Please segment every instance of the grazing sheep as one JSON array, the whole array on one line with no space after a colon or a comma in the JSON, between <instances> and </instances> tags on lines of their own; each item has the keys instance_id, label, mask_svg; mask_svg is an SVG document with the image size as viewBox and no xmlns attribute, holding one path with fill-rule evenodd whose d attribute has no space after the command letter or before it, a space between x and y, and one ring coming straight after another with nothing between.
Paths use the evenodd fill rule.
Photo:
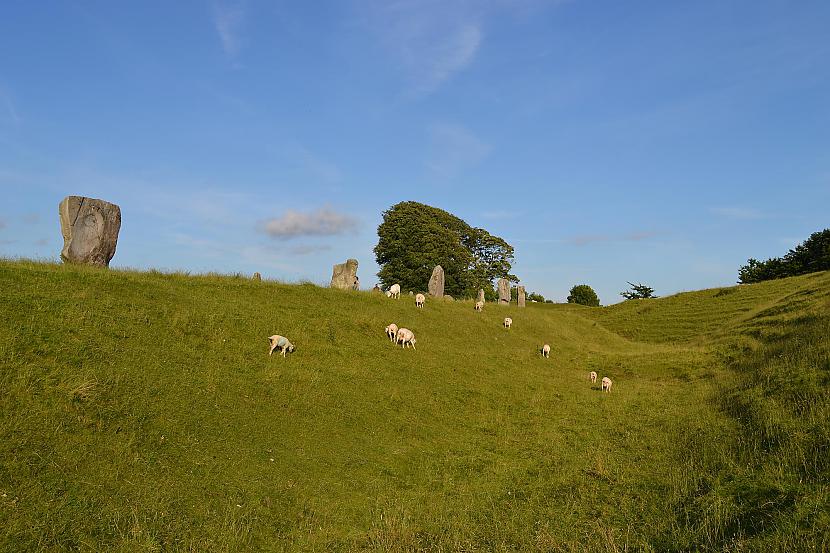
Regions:
<instances>
[{"instance_id":1,"label":"grazing sheep","mask_svg":"<svg viewBox=\"0 0 830 553\"><path fill-rule=\"evenodd\" d=\"M549 344L544 344L542 348L542 354L544 358L549 358L551 348Z\"/></svg>"},{"instance_id":2,"label":"grazing sheep","mask_svg":"<svg viewBox=\"0 0 830 553\"><path fill-rule=\"evenodd\" d=\"M612 382L610 378L606 377L604 377L601 382L602 390L606 392L610 392L613 383Z\"/></svg>"},{"instance_id":3,"label":"grazing sheep","mask_svg":"<svg viewBox=\"0 0 830 553\"><path fill-rule=\"evenodd\" d=\"M395 299L399 299L401 289L399 284L393 284L386 293L387 297L393 298Z\"/></svg>"},{"instance_id":4,"label":"grazing sheep","mask_svg":"<svg viewBox=\"0 0 830 553\"><path fill-rule=\"evenodd\" d=\"M506 317L503 324L505 328L510 329L513 321L512 322L512 318L508 317Z\"/></svg>"},{"instance_id":5,"label":"grazing sheep","mask_svg":"<svg viewBox=\"0 0 830 553\"><path fill-rule=\"evenodd\" d=\"M399 328L396 324L392 323L392 324L388 325L385 330L388 337L389 337L390 341L394 342Z\"/></svg>"},{"instance_id":6,"label":"grazing sheep","mask_svg":"<svg viewBox=\"0 0 830 553\"><path fill-rule=\"evenodd\" d=\"M286 352L294 352L295 346L286 338L282 336L278 335L273 335L268 338L270 344L269 357L273 352L276 349L280 350L283 356L286 357Z\"/></svg>"},{"instance_id":7,"label":"grazing sheep","mask_svg":"<svg viewBox=\"0 0 830 553\"><path fill-rule=\"evenodd\" d=\"M411 345L414 350L415 348L416 340L414 334L411 330L404 328L400 328L396 336L396 343L400 343L403 348L406 348L407 345Z\"/></svg>"},{"instance_id":8,"label":"grazing sheep","mask_svg":"<svg viewBox=\"0 0 830 553\"><path fill-rule=\"evenodd\" d=\"M589 375L591 383L596 383L597 379L597 374L595 371L591 371Z\"/></svg>"},{"instance_id":9,"label":"grazing sheep","mask_svg":"<svg viewBox=\"0 0 830 553\"><path fill-rule=\"evenodd\" d=\"M484 302L482 301L477 301L475 304L475 311L480 312L482 311L484 306Z\"/></svg>"},{"instance_id":10,"label":"grazing sheep","mask_svg":"<svg viewBox=\"0 0 830 553\"><path fill-rule=\"evenodd\" d=\"M425 296L420 293L415 296L416 307L423 308L424 306L425 300Z\"/></svg>"}]
</instances>

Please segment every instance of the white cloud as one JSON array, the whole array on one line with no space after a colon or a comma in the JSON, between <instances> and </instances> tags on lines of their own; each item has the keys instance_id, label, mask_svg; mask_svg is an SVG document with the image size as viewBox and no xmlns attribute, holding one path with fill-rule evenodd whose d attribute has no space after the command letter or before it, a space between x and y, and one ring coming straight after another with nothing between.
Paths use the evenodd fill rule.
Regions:
<instances>
[{"instance_id":1,"label":"white cloud","mask_svg":"<svg viewBox=\"0 0 830 553\"><path fill-rule=\"evenodd\" d=\"M324 207L315 211L306 213L292 210L287 210L282 216L262 221L259 225L260 230L272 237L280 239L289 239L301 236L327 236L343 234L355 230L358 225L357 220L347 215L339 213L328 207Z\"/></svg>"},{"instance_id":2,"label":"white cloud","mask_svg":"<svg viewBox=\"0 0 830 553\"><path fill-rule=\"evenodd\" d=\"M459 125L441 123L432 125L429 129L430 141L430 151L426 164L427 168L441 176L450 177L465 169L475 166L485 159L492 149L490 145L481 140L471 131Z\"/></svg>"},{"instance_id":3,"label":"white cloud","mask_svg":"<svg viewBox=\"0 0 830 553\"><path fill-rule=\"evenodd\" d=\"M753 220L762 219L766 217L764 213L757 209L737 206L732 206L730 207L713 207L709 209L710 212L716 215L726 218L738 220Z\"/></svg>"},{"instance_id":4,"label":"white cloud","mask_svg":"<svg viewBox=\"0 0 830 553\"><path fill-rule=\"evenodd\" d=\"M213 19L214 25L221 41L224 52L230 57L235 57L239 52L241 48L241 41L240 34L245 21L245 8L243 2L230 2L217 0L213 5Z\"/></svg>"}]
</instances>

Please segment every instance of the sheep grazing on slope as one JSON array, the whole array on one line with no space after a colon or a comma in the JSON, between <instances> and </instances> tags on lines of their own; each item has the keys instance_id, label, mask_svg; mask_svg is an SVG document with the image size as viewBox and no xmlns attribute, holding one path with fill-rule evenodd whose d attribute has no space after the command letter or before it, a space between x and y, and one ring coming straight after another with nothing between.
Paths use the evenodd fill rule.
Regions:
<instances>
[{"instance_id":1,"label":"sheep grazing on slope","mask_svg":"<svg viewBox=\"0 0 830 553\"><path fill-rule=\"evenodd\" d=\"M595 371L591 371L589 375L591 383L596 383L597 379L597 374Z\"/></svg>"},{"instance_id":2,"label":"sheep grazing on slope","mask_svg":"<svg viewBox=\"0 0 830 553\"><path fill-rule=\"evenodd\" d=\"M385 330L388 337L389 337L390 341L394 342L399 328L396 324L392 323L392 324L388 325Z\"/></svg>"},{"instance_id":3,"label":"sheep grazing on slope","mask_svg":"<svg viewBox=\"0 0 830 553\"><path fill-rule=\"evenodd\" d=\"M505 328L510 329L513 321L512 322L512 318L508 317L506 317L503 324Z\"/></svg>"},{"instance_id":4,"label":"sheep grazing on slope","mask_svg":"<svg viewBox=\"0 0 830 553\"><path fill-rule=\"evenodd\" d=\"M400 345L405 349L407 345L411 345L414 350L415 348L416 340L414 334L411 330L404 328L400 328L396 336L396 343L400 343Z\"/></svg>"},{"instance_id":5,"label":"sheep grazing on slope","mask_svg":"<svg viewBox=\"0 0 830 553\"><path fill-rule=\"evenodd\" d=\"M611 379L607 377L604 377L601 382L602 388L602 390L606 392L610 392L612 385L613 384Z\"/></svg>"},{"instance_id":6,"label":"sheep grazing on slope","mask_svg":"<svg viewBox=\"0 0 830 553\"><path fill-rule=\"evenodd\" d=\"M541 351L544 358L549 358L551 348L549 344L544 344Z\"/></svg>"},{"instance_id":7,"label":"sheep grazing on slope","mask_svg":"<svg viewBox=\"0 0 830 553\"><path fill-rule=\"evenodd\" d=\"M282 354L285 358L287 352L294 352L295 346L286 338L282 336L278 335L273 335L268 338L270 344L269 357L273 352L277 348Z\"/></svg>"},{"instance_id":8,"label":"sheep grazing on slope","mask_svg":"<svg viewBox=\"0 0 830 553\"><path fill-rule=\"evenodd\" d=\"M415 296L416 307L423 308L424 306L425 300L425 296L420 293Z\"/></svg>"},{"instance_id":9,"label":"sheep grazing on slope","mask_svg":"<svg viewBox=\"0 0 830 553\"><path fill-rule=\"evenodd\" d=\"M477 301L475 304L475 311L480 312L482 311L484 306L484 302L480 301Z\"/></svg>"},{"instance_id":10,"label":"sheep grazing on slope","mask_svg":"<svg viewBox=\"0 0 830 553\"><path fill-rule=\"evenodd\" d=\"M401 289L399 284L393 284L389 289L386 294L389 298L399 299Z\"/></svg>"}]
</instances>

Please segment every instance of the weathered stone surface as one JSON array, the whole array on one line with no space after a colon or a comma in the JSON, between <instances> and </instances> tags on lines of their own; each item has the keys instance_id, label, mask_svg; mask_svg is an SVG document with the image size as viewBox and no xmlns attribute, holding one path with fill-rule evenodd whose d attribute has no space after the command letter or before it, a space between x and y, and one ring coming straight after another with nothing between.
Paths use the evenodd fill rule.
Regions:
<instances>
[{"instance_id":1,"label":"weathered stone surface","mask_svg":"<svg viewBox=\"0 0 830 553\"><path fill-rule=\"evenodd\" d=\"M498 285L499 305L505 305L505 306L510 304L510 284L508 280L504 278L498 279Z\"/></svg>"},{"instance_id":2,"label":"weathered stone surface","mask_svg":"<svg viewBox=\"0 0 830 553\"><path fill-rule=\"evenodd\" d=\"M450 295L444 295L443 298L448 301L454 301L454 298Z\"/></svg>"},{"instance_id":3,"label":"weathered stone surface","mask_svg":"<svg viewBox=\"0 0 830 553\"><path fill-rule=\"evenodd\" d=\"M445 277L443 268L438 264L434 269L431 276L428 287L429 293L431 296L440 298L444 296Z\"/></svg>"},{"instance_id":4,"label":"weathered stone surface","mask_svg":"<svg viewBox=\"0 0 830 553\"><path fill-rule=\"evenodd\" d=\"M261 281L262 279L261 275L259 272L255 272L252 277L252 280L255 281Z\"/></svg>"},{"instance_id":5,"label":"weathered stone surface","mask_svg":"<svg viewBox=\"0 0 830 553\"><path fill-rule=\"evenodd\" d=\"M477 302L485 302L485 293L483 289L479 289L477 297Z\"/></svg>"},{"instance_id":6,"label":"weathered stone surface","mask_svg":"<svg viewBox=\"0 0 830 553\"><path fill-rule=\"evenodd\" d=\"M525 287L523 286L518 286L518 307L525 307L526 305L526 298Z\"/></svg>"},{"instance_id":7,"label":"weathered stone surface","mask_svg":"<svg viewBox=\"0 0 830 553\"><path fill-rule=\"evenodd\" d=\"M359 280L357 276L358 261L354 259L348 259L345 263L333 265L333 272L331 280L330 287L347 290L352 289L359 289Z\"/></svg>"},{"instance_id":8,"label":"weathered stone surface","mask_svg":"<svg viewBox=\"0 0 830 553\"><path fill-rule=\"evenodd\" d=\"M59 215L64 244L61 253L61 258L64 262L88 264L107 267L115 253L121 222L121 212L119 206L102 200L78 196L67 196L59 203Z\"/></svg>"}]
</instances>

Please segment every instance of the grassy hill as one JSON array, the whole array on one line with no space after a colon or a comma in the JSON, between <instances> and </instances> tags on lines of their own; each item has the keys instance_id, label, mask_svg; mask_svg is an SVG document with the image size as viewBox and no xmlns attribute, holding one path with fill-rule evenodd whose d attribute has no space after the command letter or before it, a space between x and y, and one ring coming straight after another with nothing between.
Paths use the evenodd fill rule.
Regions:
<instances>
[{"instance_id":1,"label":"grassy hill","mask_svg":"<svg viewBox=\"0 0 830 553\"><path fill-rule=\"evenodd\" d=\"M525 309L488 305L480 315L470 302L429 301L421 311L407 295L397 302L376 294L241 279L100 270L3 260L0 273L0 550L232 551L809 551L830 548L830 273L631 302L600 309L563 305L531 305ZM414 330L418 351L394 348L382 330L390 321ZM267 335L286 334L298 347L287 359L267 356ZM586 379L592 369L615 380L612 394L603 394ZM538 351L544 342L552 344L551 360L542 359ZM511 331L500 326L507 314L515 320Z\"/></svg>"}]
</instances>

